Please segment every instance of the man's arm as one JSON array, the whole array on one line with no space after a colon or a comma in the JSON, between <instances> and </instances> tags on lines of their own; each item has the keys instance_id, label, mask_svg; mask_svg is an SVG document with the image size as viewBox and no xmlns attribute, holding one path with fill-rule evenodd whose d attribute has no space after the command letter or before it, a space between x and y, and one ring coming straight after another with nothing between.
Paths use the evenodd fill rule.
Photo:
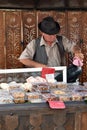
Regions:
<instances>
[{"instance_id":1,"label":"man's arm","mask_svg":"<svg viewBox=\"0 0 87 130\"><path fill-rule=\"evenodd\" d=\"M67 52L71 52L71 53L75 55L73 56L76 56L82 60L84 59L84 56L82 52L81 53L81 48L78 46L79 45L71 41L64 36L61 38L63 38L63 42L64 48Z\"/></svg>"},{"instance_id":2,"label":"man's arm","mask_svg":"<svg viewBox=\"0 0 87 130\"><path fill-rule=\"evenodd\" d=\"M39 67L48 67L44 64L42 64L32 60L33 58L34 52L35 54L35 40L32 40L26 47L18 59L21 63L28 67L36 68Z\"/></svg>"},{"instance_id":3,"label":"man's arm","mask_svg":"<svg viewBox=\"0 0 87 130\"><path fill-rule=\"evenodd\" d=\"M47 67L47 65L36 62L30 59L20 59L20 62L25 65L29 67L35 68L42 67Z\"/></svg>"}]
</instances>

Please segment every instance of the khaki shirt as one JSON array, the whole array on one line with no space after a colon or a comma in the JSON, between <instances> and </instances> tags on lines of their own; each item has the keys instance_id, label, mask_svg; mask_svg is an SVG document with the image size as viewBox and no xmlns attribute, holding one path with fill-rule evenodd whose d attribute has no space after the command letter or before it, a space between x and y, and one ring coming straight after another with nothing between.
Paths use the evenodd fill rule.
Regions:
<instances>
[{"instance_id":1,"label":"khaki shirt","mask_svg":"<svg viewBox=\"0 0 87 130\"><path fill-rule=\"evenodd\" d=\"M49 67L53 67L60 66L61 62L61 58L59 52L58 47L56 43L57 42L58 42L57 38L54 43L53 42L52 46L50 46L47 44L46 43L43 38L44 37L41 37L40 46L45 45L45 47L48 59L48 65ZM33 59L33 57L35 53L35 39L31 41L26 47L20 56L19 59ZM70 41L64 36L62 36L62 40L65 51L70 52L72 52L72 49L75 44L75 43Z\"/></svg>"}]
</instances>

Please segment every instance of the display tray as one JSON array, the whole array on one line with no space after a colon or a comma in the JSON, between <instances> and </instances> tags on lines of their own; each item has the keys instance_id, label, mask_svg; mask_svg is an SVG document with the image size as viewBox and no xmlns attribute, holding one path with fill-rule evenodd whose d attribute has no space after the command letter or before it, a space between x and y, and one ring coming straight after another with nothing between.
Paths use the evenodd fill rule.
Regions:
<instances>
[{"instance_id":1,"label":"display tray","mask_svg":"<svg viewBox=\"0 0 87 130\"><path fill-rule=\"evenodd\" d=\"M67 101L85 101L83 100L87 99L87 88L86 83L84 86L72 84L73 85L69 84L65 84L64 82L64 84L59 82L58 84L58 82L53 84L54 83L49 84L51 83L35 83L37 84L29 83L17 83L13 81L14 82L6 83L1 83L0 86L0 104L11 104L16 103L14 104L27 103L38 103L50 101L62 101L66 102ZM58 86L59 83L59 88Z\"/></svg>"}]
</instances>

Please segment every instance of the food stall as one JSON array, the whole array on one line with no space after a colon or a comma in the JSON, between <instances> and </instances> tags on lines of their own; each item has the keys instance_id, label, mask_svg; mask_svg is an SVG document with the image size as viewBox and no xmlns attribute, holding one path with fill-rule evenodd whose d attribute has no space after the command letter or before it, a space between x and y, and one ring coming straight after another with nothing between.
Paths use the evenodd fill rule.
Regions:
<instances>
[{"instance_id":1,"label":"food stall","mask_svg":"<svg viewBox=\"0 0 87 130\"><path fill-rule=\"evenodd\" d=\"M1 0L0 3L0 41L0 92L1 96L0 97L0 130L87 130L87 106L86 102L87 82L87 0L50 0L27 0L17 1L7 0L3 1ZM20 54L30 40L39 36L39 32L37 27L37 23L44 17L49 15L52 16L60 23L61 27L61 31L60 33L66 36L72 40L78 42L84 55L84 62L83 71L82 75L80 79L82 85L76 84L66 84L65 70L64 73L64 79L63 77L64 84L62 84L63 88L61 89L65 90L69 88L68 92L70 92L67 98L67 92L63 91L59 91L61 84L53 85L50 87L52 90L52 87L57 87L58 91L52 91L56 93L51 96L49 94L49 90L46 96L45 100L36 100L39 102L31 102L25 97L26 100L15 100L15 103L12 95L9 95L10 90L16 86L18 91L19 88L19 81L21 82L20 86L24 87L25 80L28 76L26 71L31 71L30 69L28 70L26 68L24 73L23 69L13 70L15 68L21 68L24 66L18 62L18 58ZM58 96L61 92L60 97L63 101L65 107L56 109L57 108L50 108L49 103L47 99L59 101L59 97ZM75 90L76 93L72 93L71 90ZM20 95L20 94L17 90L16 93ZM69 57L67 55L67 63ZM20 72L19 75L15 73ZM27 89L25 91L21 91L26 93ZM11 68L8 71L7 68ZM4 91L3 95L1 91ZM5 98L2 98L3 96L4 94ZM63 98L62 95L66 95ZM2 103L3 100L6 103ZM11 87L8 89L9 85ZM53 95L57 95L56 97ZM15 91L10 91L13 92Z\"/></svg>"}]
</instances>

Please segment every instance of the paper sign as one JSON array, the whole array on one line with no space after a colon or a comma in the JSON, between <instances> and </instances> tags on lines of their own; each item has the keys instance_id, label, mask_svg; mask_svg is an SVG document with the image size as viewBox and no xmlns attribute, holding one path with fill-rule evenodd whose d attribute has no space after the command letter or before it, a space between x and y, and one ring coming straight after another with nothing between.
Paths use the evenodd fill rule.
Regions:
<instances>
[{"instance_id":1,"label":"paper sign","mask_svg":"<svg viewBox=\"0 0 87 130\"><path fill-rule=\"evenodd\" d=\"M55 109L65 109L65 105L63 101L48 101L50 108Z\"/></svg>"},{"instance_id":2,"label":"paper sign","mask_svg":"<svg viewBox=\"0 0 87 130\"><path fill-rule=\"evenodd\" d=\"M46 68L42 68L41 77L46 79L46 74L54 74L55 73L55 69L53 68L48 68L50 67Z\"/></svg>"}]
</instances>

